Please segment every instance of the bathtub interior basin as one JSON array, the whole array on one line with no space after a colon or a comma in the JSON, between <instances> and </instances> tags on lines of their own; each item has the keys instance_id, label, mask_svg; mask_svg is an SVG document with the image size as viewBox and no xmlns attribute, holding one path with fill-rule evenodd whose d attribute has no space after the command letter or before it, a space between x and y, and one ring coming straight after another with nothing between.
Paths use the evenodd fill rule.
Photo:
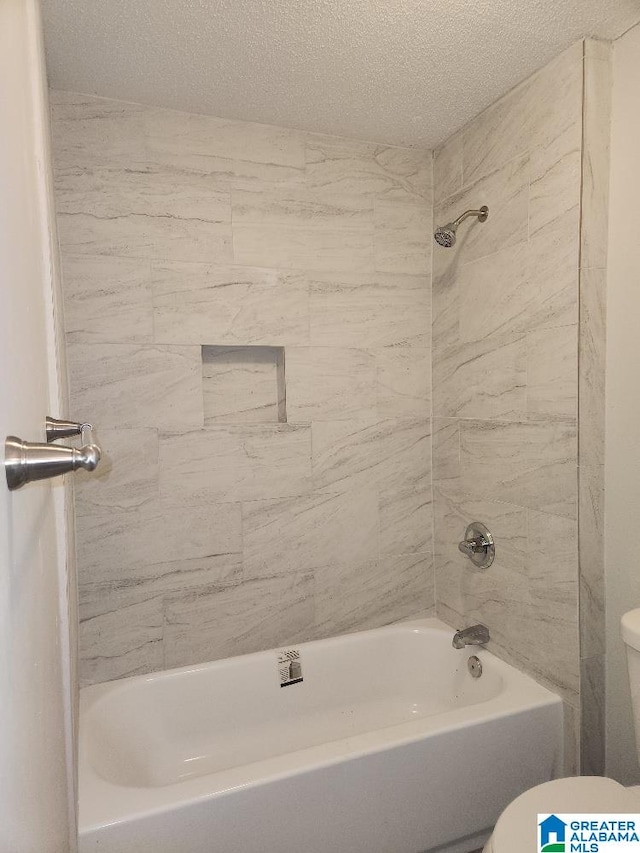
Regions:
<instances>
[{"instance_id":1,"label":"bathtub interior basin","mask_svg":"<svg viewBox=\"0 0 640 853\"><path fill-rule=\"evenodd\" d=\"M304 644L89 687L81 691L79 774L80 853L101 849L101 853L174 853L178 849L210 853L212 836L220 853L323 853L348 850L352 853L462 853L482 846L501 810L525 789L560 775L563 757L562 700L484 649L452 649L452 629L433 618ZM482 677L474 679L467 665L473 653L482 661ZM282 666L290 658L295 659L295 669Z\"/></svg>"},{"instance_id":2,"label":"bathtub interior basin","mask_svg":"<svg viewBox=\"0 0 640 853\"><path fill-rule=\"evenodd\" d=\"M117 686L87 690L84 698L85 746L90 764L101 778L122 786L147 787L170 785L192 777L203 776L388 727L396 726L489 700L501 692L503 678L497 667L488 666L480 679L473 679L467 669L468 656L445 645L437 655L425 655L425 638L422 630L401 628L348 635L339 639L300 646L302 682L280 687L277 650L164 673L141 680L128 679Z\"/></svg>"}]
</instances>

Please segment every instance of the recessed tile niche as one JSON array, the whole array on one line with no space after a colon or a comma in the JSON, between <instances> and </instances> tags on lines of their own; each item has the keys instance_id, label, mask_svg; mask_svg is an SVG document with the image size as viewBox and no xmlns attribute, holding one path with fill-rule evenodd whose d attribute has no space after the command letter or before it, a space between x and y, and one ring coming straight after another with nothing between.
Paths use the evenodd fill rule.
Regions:
<instances>
[{"instance_id":1,"label":"recessed tile niche","mask_svg":"<svg viewBox=\"0 0 640 853\"><path fill-rule=\"evenodd\" d=\"M285 357L283 347L251 346L223 347L224 346L202 346L203 401L205 426L223 423L286 423Z\"/></svg>"}]
</instances>

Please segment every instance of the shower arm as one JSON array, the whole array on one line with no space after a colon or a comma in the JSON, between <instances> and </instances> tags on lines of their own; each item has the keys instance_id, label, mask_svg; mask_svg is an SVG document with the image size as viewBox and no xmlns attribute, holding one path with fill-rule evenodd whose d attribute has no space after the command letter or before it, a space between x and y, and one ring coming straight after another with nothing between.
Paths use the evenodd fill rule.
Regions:
<instances>
[{"instance_id":1,"label":"shower arm","mask_svg":"<svg viewBox=\"0 0 640 853\"><path fill-rule=\"evenodd\" d=\"M484 207L477 210L466 210L463 214L453 221L452 225L458 226L467 218L471 216L475 216L482 222L486 220L487 216L487 209L488 208Z\"/></svg>"}]
</instances>

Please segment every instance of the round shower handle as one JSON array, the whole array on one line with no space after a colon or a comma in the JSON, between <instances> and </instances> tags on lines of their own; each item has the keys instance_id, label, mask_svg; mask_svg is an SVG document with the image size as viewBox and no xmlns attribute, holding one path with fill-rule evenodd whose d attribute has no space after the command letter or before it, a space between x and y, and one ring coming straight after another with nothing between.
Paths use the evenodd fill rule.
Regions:
<instances>
[{"instance_id":1,"label":"round shower handle","mask_svg":"<svg viewBox=\"0 0 640 853\"><path fill-rule=\"evenodd\" d=\"M464 540L458 544L459 551L469 558L474 566L479 569L486 569L493 563L495 556L495 544L492 535L486 526L479 522L473 522L466 528Z\"/></svg>"}]
</instances>

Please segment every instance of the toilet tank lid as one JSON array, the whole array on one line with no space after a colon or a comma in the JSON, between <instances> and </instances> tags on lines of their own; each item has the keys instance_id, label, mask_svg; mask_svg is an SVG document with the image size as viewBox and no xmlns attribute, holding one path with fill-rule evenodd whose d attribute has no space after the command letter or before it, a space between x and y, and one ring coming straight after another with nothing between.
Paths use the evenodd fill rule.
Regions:
<instances>
[{"instance_id":1,"label":"toilet tank lid","mask_svg":"<svg viewBox=\"0 0 640 853\"><path fill-rule=\"evenodd\" d=\"M640 607L624 614L621 619L621 629L622 637L625 643L636 650L640 651Z\"/></svg>"}]
</instances>

